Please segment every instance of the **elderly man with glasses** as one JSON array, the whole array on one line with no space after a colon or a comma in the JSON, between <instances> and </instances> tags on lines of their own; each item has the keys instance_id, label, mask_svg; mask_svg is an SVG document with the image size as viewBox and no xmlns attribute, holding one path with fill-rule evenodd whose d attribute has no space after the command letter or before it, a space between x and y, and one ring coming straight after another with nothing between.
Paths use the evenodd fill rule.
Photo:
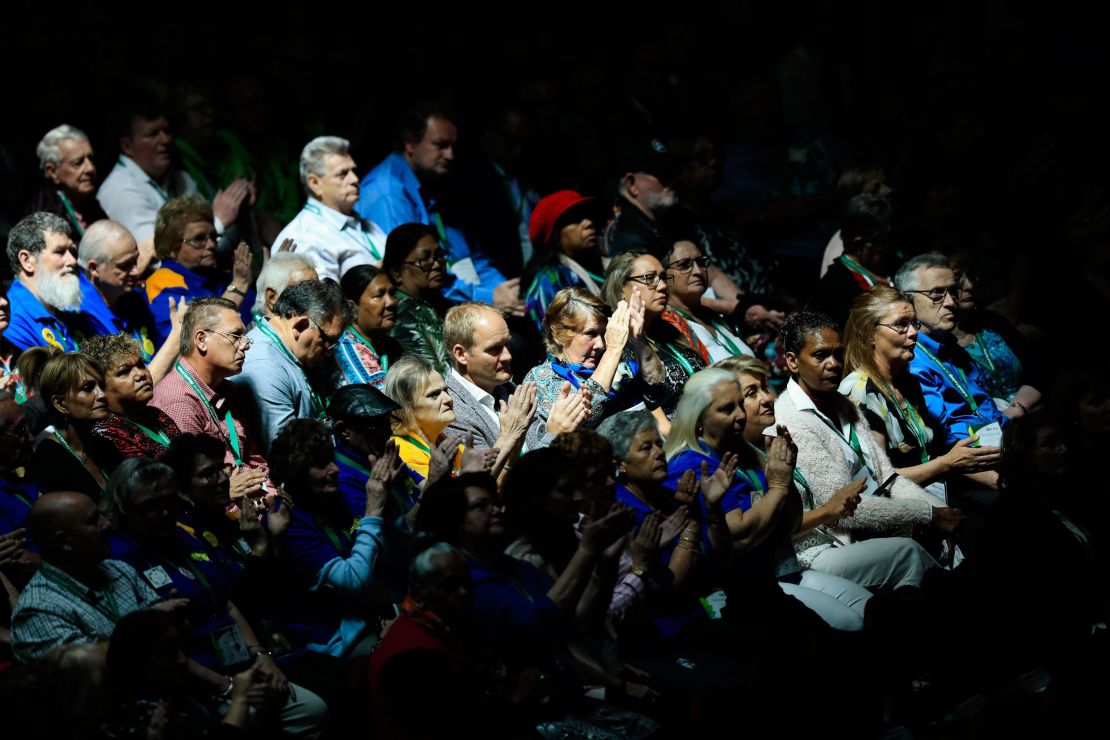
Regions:
<instances>
[{"instance_id":1,"label":"elderly man with glasses","mask_svg":"<svg viewBox=\"0 0 1110 740\"><path fill-rule=\"evenodd\" d=\"M960 295L959 283L946 258L935 254L925 254L910 259L900 267L895 277L895 286L911 299L921 326L914 359L910 362L910 371L920 384L925 402L929 424L944 435L943 443L948 446L971 435L979 436L983 445L998 446L1001 440L1000 426L1010 417L1022 414L1021 408L1012 407L1000 412L985 387L978 367L964 349L959 346L952 332L956 325L956 310Z\"/></svg>"},{"instance_id":2,"label":"elderly man with glasses","mask_svg":"<svg viewBox=\"0 0 1110 740\"><path fill-rule=\"evenodd\" d=\"M277 492L277 487L268 480L269 465L260 452L254 435L246 422L247 404L229 378L242 372L252 340L247 333L236 304L220 297L207 297L196 300L189 305L182 322L180 356L172 371L156 385L151 405L168 415L182 432L209 436L221 440L225 447L225 463L232 465L232 489L243 491L248 496Z\"/></svg>"},{"instance_id":3,"label":"elderly man with glasses","mask_svg":"<svg viewBox=\"0 0 1110 740\"><path fill-rule=\"evenodd\" d=\"M247 420L264 454L268 451L270 443L286 423L295 418L325 419L324 399L331 389L315 388L308 375L329 358L352 315L353 308L333 279L300 281L284 289L275 303L270 316L257 323L246 338L257 347L245 360L242 373L233 380L243 390Z\"/></svg>"}]
</instances>

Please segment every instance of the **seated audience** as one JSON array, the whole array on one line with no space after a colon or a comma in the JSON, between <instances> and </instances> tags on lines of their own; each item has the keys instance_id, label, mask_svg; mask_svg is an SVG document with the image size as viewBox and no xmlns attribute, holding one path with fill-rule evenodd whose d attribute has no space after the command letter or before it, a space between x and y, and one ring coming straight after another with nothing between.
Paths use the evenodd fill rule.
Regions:
<instances>
[{"instance_id":1,"label":"seated audience","mask_svg":"<svg viewBox=\"0 0 1110 740\"><path fill-rule=\"evenodd\" d=\"M703 305L702 300L709 286L708 279L710 259L702 254L696 243L689 240L679 240L674 243L664 258L664 266L669 277L668 286L667 309L663 315L664 320L673 325L683 335L690 346L697 349L703 361L709 364L731 356L744 355L754 356L754 352L736 335L723 316Z\"/></svg>"},{"instance_id":2,"label":"seated audience","mask_svg":"<svg viewBox=\"0 0 1110 740\"><path fill-rule=\"evenodd\" d=\"M442 339L443 331L442 317L448 307L439 293L447 278L445 253L439 246L435 230L422 224L405 223L390 232L381 269L388 274L396 289L398 301L395 321L390 334L401 346L404 353L417 355L444 371L448 365L449 355Z\"/></svg>"},{"instance_id":3,"label":"seated audience","mask_svg":"<svg viewBox=\"0 0 1110 740\"><path fill-rule=\"evenodd\" d=\"M662 386L661 364L653 349L643 338L645 308L637 291L629 300L617 303L611 317L602 300L583 288L565 288L555 296L544 318L544 333L548 354L548 362L531 369L525 377L525 382L535 382L537 390L537 410L527 441L529 449L545 446L560 432L574 430L580 423L593 428L609 415L643 404L655 408L668 399Z\"/></svg>"},{"instance_id":4,"label":"seated audience","mask_svg":"<svg viewBox=\"0 0 1110 740\"><path fill-rule=\"evenodd\" d=\"M680 331L674 326L684 324L686 320L676 315L669 322L663 319L668 300L669 288L673 276L664 270L660 260L649 254L625 253L613 259L608 268L602 294L606 303L614 310L621 300L632 306L633 295L638 296L643 306L642 328L635 333L657 358L663 372L663 383L669 393L657 416L664 434L686 381L697 371L705 368L708 363L699 347L692 346L686 335L693 335L691 330ZM641 351L641 364L646 370L650 367L649 355Z\"/></svg>"},{"instance_id":5,"label":"seated audience","mask_svg":"<svg viewBox=\"0 0 1110 740\"><path fill-rule=\"evenodd\" d=\"M77 351L81 340L94 333L86 318L79 313L83 301L77 257L77 248L72 241L70 227L63 218L47 213L37 213L28 216L12 227L7 240L7 254L14 278L7 291L10 314L4 337L14 348L21 351L36 346L50 346L66 351Z\"/></svg>"},{"instance_id":6,"label":"seated audience","mask_svg":"<svg viewBox=\"0 0 1110 740\"><path fill-rule=\"evenodd\" d=\"M77 237L81 238L88 226L105 217L95 197L98 185L94 154L89 138L84 132L70 125L62 124L48 131L35 148L44 178L32 201L27 213L48 212L67 220Z\"/></svg>"},{"instance_id":7,"label":"seated audience","mask_svg":"<svg viewBox=\"0 0 1110 740\"><path fill-rule=\"evenodd\" d=\"M595 200L571 190L560 190L540 200L532 212L529 229L534 251L522 275L521 284L525 286L525 307L529 318L542 330L543 317L555 295L565 287L581 287L599 297L604 279L604 261L598 247L598 208Z\"/></svg>"},{"instance_id":8,"label":"seated audience","mask_svg":"<svg viewBox=\"0 0 1110 740\"><path fill-rule=\"evenodd\" d=\"M312 419L297 419L286 426L273 442L274 463L271 469L275 481L292 497L295 507L286 537L286 546L293 577L301 595L294 612L286 621L286 628L293 638L313 651L345 658L368 655L380 631L381 619L389 605L378 562L385 548L384 529L393 526L389 490L403 469L395 448L390 446L374 466L366 485L366 502L361 515L353 521L338 484L338 468L330 432L323 423Z\"/></svg>"},{"instance_id":9,"label":"seated audience","mask_svg":"<svg viewBox=\"0 0 1110 740\"><path fill-rule=\"evenodd\" d=\"M155 380L142 358L138 343L126 334L93 337L84 345L84 353L94 360L103 373L105 395L109 413L93 427L93 434L109 443L125 458L135 457L162 458L171 442L181 433L170 417L156 407L149 405L154 395Z\"/></svg>"},{"instance_id":10,"label":"seated audience","mask_svg":"<svg viewBox=\"0 0 1110 740\"><path fill-rule=\"evenodd\" d=\"M956 314L960 293L959 283L945 256L925 254L910 259L900 267L895 277L895 287L910 298L923 331L918 336L914 356L909 365L909 371L920 387L923 396L926 422L939 433L938 445L952 445L962 439L976 435L979 428L993 424L1004 425L1008 418L1024 414L1020 401L999 412L984 384L983 374L969 354L960 346L952 332L956 329Z\"/></svg>"},{"instance_id":11,"label":"seated audience","mask_svg":"<svg viewBox=\"0 0 1110 740\"><path fill-rule=\"evenodd\" d=\"M268 466L246 424L246 407L229 378L241 372L251 343L235 304L223 298L201 298L190 304L182 323L181 355L172 372L156 385L151 405L166 414L183 433L207 435L222 440L225 446L225 462L250 480L244 491L248 495L263 491L276 495L276 487L267 484Z\"/></svg>"},{"instance_id":12,"label":"seated audience","mask_svg":"<svg viewBox=\"0 0 1110 740\"><path fill-rule=\"evenodd\" d=\"M510 331L500 310L487 304L467 303L453 307L447 312L444 322L444 341L453 362L446 376L447 388L454 402L455 419L448 427L448 432L469 437L473 447L499 450L492 472L496 477L517 459L536 410L536 386L531 381L516 387L512 381L511 354L509 350Z\"/></svg>"},{"instance_id":13,"label":"seated audience","mask_svg":"<svg viewBox=\"0 0 1110 740\"><path fill-rule=\"evenodd\" d=\"M391 362L396 362L403 353L402 346L389 334L396 323L399 305L395 287L388 273L368 265L361 265L347 271L340 283L344 295L355 307L355 315L344 331L334 352L337 369L336 387L351 384L369 384L380 388Z\"/></svg>"},{"instance_id":14,"label":"seated audience","mask_svg":"<svg viewBox=\"0 0 1110 740\"><path fill-rule=\"evenodd\" d=\"M108 417L109 409L104 389L104 375L96 362L87 355L79 353L58 354L47 360L41 372L39 391L47 405L48 414L54 428L52 433L38 444L28 467L28 476L42 492L65 491L80 491L95 500L100 499L112 471L122 458L121 453L107 440L94 432L95 425Z\"/></svg>"},{"instance_id":15,"label":"seated audience","mask_svg":"<svg viewBox=\"0 0 1110 740\"><path fill-rule=\"evenodd\" d=\"M273 315L260 321L246 335L248 346L253 348L243 363L242 370L232 381L241 391L247 419L261 452L265 455L271 441L286 423L295 418L325 418L324 398L310 380L309 373L328 359L350 318L351 307L333 280L308 280L284 288L274 306Z\"/></svg>"},{"instance_id":16,"label":"seated audience","mask_svg":"<svg viewBox=\"0 0 1110 740\"><path fill-rule=\"evenodd\" d=\"M161 264L145 281L146 296L160 334L167 337L172 331L170 301L192 301L206 297L222 296L238 307L242 306L253 284L250 249L244 242L235 249L231 280L217 266L216 246L218 239L212 208L197 197L171 199L158 210L153 243Z\"/></svg>"},{"instance_id":17,"label":"seated audience","mask_svg":"<svg viewBox=\"0 0 1110 740\"><path fill-rule=\"evenodd\" d=\"M186 308L184 300L169 299L168 308L171 331L165 338L158 332L148 304L139 289L140 274L138 269L139 251L134 240L123 227L113 221L101 220L89 226L78 245L78 261L84 273L82 282L83 310L97 335L113 335L123 331L138 341L142 360L150 364L156 381L170 370L178 352L180 321Z\"/></svg>"},{"instance_id":18,"label":"seated audience","mask_svg":"<svg viewBox=\"0 0 1110 740\"><path fill-rule=\"evenodd\" d=\"M354 208L359 198L358 178L355 172L356 165L349 152L349 141L335 136L322 136L314 139L305 146L300 156L300 180L308 199L302 209L274 240L277 244L290 239L298 245L298 254L308 259L320 277L338 281L354 266L380 264L385 250L388 227L384 230L374 222L362 217Z\"/></svg>"},{"instance_id":19,"label":"seated audience","mask_svg":"<svg viewBox=\"0 0 1110 740\"><path fill-rule=\"evenodd\" d=\"M978 482L992 486L996 477L990 471L996 466L1000 455L999 447L982 445L972 448L973 437L964 437L942 454L934 454L934 432L925 420L925 407L920 385L909 371L910 362L915 356L920 335L916 313L909 298L893 288L878 285L856 299L845 329L845 376L839 390L858 406L878 443L886 452L899 474L930 490L936 490L943 496L943 482L951 475L975 475ZM940 483L939 489L930 484Z\"/></svg>"},{"instance_id":20,"label":"seated audience","mask_svg":"<svg viewBox=\"0 0 1110 740\"><path fill-rule=\"evenodd\" d=\"M933 526L943 533L952 533L960 523L960 514L907 478L898 476L859 408L838 392L843 366L843 347L837 326L829 317L807 311L789 315L783 328L786 356L792 378L775 403L776 424L787 428L798 447L799 484L805 491L802 497L807 514L803 515L802 532L809 532L815 524L825 527L816 537L798 542L801 565L842 577L868 588L919 584L926 570L938 564L921 546L908 537L915 525ZM839 496L850 496L861 495L850 516L835 517L837 506L831 512L822 508ZM763 433L775 433L773 427Z\"/></svg>"}]
</instances>

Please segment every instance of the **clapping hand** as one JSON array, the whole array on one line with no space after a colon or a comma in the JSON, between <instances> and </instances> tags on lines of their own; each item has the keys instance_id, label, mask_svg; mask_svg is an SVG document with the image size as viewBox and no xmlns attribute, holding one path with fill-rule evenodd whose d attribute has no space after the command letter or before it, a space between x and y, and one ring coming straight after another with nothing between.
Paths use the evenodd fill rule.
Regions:
<instances>
[{"instance_id":1,"label":"clapping hand","mask_svg":"<svg viewBox=\"0 0 1110 740\"><path fill-rule=\"evenodd\" d=\"M622 351L629 337L630 314L628 302L621 300L614 311L607 324L604 337L606 351L614 350L618 352Z\"/></svg>"},{"instance_id":2,"label":"clapping hand","mask_svg":"<svg viewBox=\"0 0 1110 740\"><path fill-rule=\"evenodd\" d=\"M396 444L392 439L386 443L383 454L379 459L369 455L368 460L371 465L371 474L365 485L367 497L364 516L382 517L384 513L389 492L404 466Z\"/></svg>"},{"instance_id":3,"label":"clapping hand","mask_svg":"<svg viewBox=\"0 0 1110 740\"><path fill-rule=\"evenodd\" d=\"M576 430L580 424L587 419L591 410L589 399L589 393L583 389L573 393L570 382L564 382L559 392L559 396L553 404L549 413L546 428L549 433L556 435Z\"/></svg>"},{"instance_id":4,"label":"clapping hand","mask_svg":"<svg viewBox=\"0 0 1110 740\"><path fill-rule=\"evenodd\" d=\"M459 474L472 473L490 473L500 451L496 448L477 449L473 447L473 431L467 431L465 442L459 465Z\"/></svg>"},{"instance_id":5,"label":"clapping hand","mask_svg":"<svg viewBox=\"0 0 1110 740\"><path fill-rule=\"evenodd\" d=\"M786 427L779 425L777 429L778 436L773 439L768 447L766 473L768 488L775 487L790 487L797 459L797 449Z\"/></svg>"}]
</instances>

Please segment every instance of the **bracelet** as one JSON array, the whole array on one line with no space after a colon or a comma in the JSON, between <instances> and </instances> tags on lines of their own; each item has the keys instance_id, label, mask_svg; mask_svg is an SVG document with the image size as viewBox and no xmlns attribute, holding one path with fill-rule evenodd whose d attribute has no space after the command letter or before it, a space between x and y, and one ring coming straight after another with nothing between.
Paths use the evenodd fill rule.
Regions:
<instances>
[{"instance_id":1,"label":"bracelet","mask_svg":"<svg viewBox=\"0 0 1110 740\"><path fill-rule=\"evenodd\" d=\"M681 538L680 536L680 541L687 542L698 542L699 538L695 537L690 537L682 536Z\"/></svg>"},{"instance_id":2,"label":"bracelet","mask_svg":"<svg viewBox=\"0 0 1110 740\"><path fill-rule=\"evenodd\" d=\"M229 292L236 293L242 296L246 297L246 291L239 288L232 283L226 287L225 292Z\"/></svg>"},{"instance_id":3,"label":"bracelet","mask_svg":"<svg viewBox=\"0 0 1110 740\"><path fill-rule=\"evenodd\" d=\"M272 657L272 652L268 650L262 645L248 645L247 648L248 652L255 656L266 655Z\"/></svg>"},{"instance_id":4,"label":"bracelet","mask_svg":"<svg viewBox=\"0 0 1110 740\"><path fill-rule=\"evenodd\" d=\"M1028 409L1018 400L1016 399L1009 404L1013 407L1015 406L1019 408L1026 414L1028 413Z\"/></svg>"},{"instance_id":5,"label":"bracelet","mask_svg":"<svg viewBox=\"0 0 1110 740\"><path fill-rule=\"evenodd\" d=\"M680 549L700 554L700 549L695 547L681 544L677 545L677 549Z\"/></svg>"},{"instance_id":6,"label":"bracelet","mask_svg":"<svg viewBox=\"0 0 1110 740\"><path fill-rule=\"evenodd\" d=\"M227 698L231 696L234 686L234 680L232 676L226 676L228 682L226 688L219 696L222 698Z\"/></svg>"}]
</instances>

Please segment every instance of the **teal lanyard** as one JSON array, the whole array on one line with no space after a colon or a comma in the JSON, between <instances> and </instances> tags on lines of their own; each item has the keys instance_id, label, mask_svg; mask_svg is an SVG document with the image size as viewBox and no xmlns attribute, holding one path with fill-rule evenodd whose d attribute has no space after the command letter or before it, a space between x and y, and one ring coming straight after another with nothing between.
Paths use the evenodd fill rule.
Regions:
<instances>
[{"instance_id":1,"label":"teal lanyard","mask_svg":"<svg viewBox=\"0 0 1110 740\"><path fill-rule=\"evenodd\" d=\"M935 365L940 369L949 380L974 413L978 413L978 405L973 398L969 388L969 382L961 368L955 368L962 379L962 384L945 365L922 344L918 343L917 348Z\"/></svg>"},{"instance_id":2,"label":"teal lanyard","mask_svg":"<svg viewBox=\"0 0 1110 740\"><path fill-rule=\"evenodd\" d=\"M163 429L153 430L138 422L133 422L141 431L153 441L162 446L167 447L170 445L171 441L168 435Z\"/></svg>"},{"instance_id":3,"label":"teal lanyard","mask_svg":"<svg viewBox=\"0 0 1110 740\"><path fill-rule=\"evenodd\" d=\"M311 383L301 364L269 325L268 321L264 320L255 325L261 331L300 372L309 391L310 401L317 419L322 419L326 417L323 401L312 387Z\"/></svg>"},{"instance_id":4,"label":"teal lanyard","mask_svg":"<svg viewBox=\"0 0 1110 740\"><path fill-rule=\"evenodd\" d=\"M921 462L923 464L929 461L926 436L924 429L924 423L917 411L907 401L899 402L891 387L880 379L879 383L889 399L894 402L897 414L910 428L919 445Z\"/></svg>"},{"instance_id":5,"label":"teal lanyard","mask_svg":"<svg viewBox=\"0 0 1110 740\"><path fill-rule=\"evenodd\" d=\"M664 342L657 343L653 342L655 346L663 349L674 359L679 363L688 376L693 376L695 371L689 361L685 359L677 349L668 343Z\"/></svg>"},{"instance_id":6,"label":"teal lanyard","mask_svg":"<svg viewBox=\"0 0 1110 740\"><path fill-rule=\"evenodd\" d=\"M110 581L102 594L90 589L91 593L98 597L95 603L89 601L89 592L83 592L67 580L63 580L47 569L39 569L42 576L67 592L81 600L89 604L106 618L114 624L118 622L121 616L116 597L112 592ZM102 603L106 609L101 607Z\"/></svg>"},{"instance_id":7,"label":"teal lanyard","mask_svg":"<svg viewBox=\"0 0 1110 740\"><path fill-rule=\"evenodd\" d=\"M383 257L368 235L360 226L352 227L361 235L369 251L376 261L380 262ZM325 218L319 207L312 203L306 203L302 209L321 217L319 218ZM344 216L345 220L353 217ZM340 227L341 232L346 225L345 223L344 227Z\"/></svg>"},{"instance_id":8,"label":"teal lanyard","mask_svg":"<svg viewBox=\"0 0 1110 740\"><path fill-rule=\"evenodd\" d=\"M230 408L225 413L225 422L227 433L225 440L228 444L231 451L237 467L241 467L243 463L238 433L235 427ZM175 364L175 369L184 379L204 405L209 413L212 420L219 429L220 420L205 394L179 361Z\"/></svg>"},{"instance_id":9,"label":"teal lanyard","mask_svg":"<svg viewBox=\"0 0 1110 740\"><path fill-rule=\"evenodd\" d=\"M92 478L102 492L105 490L107 481L102 472L100 477L93 473L86 463L84 458L75 451L65 439L63 435L55 430L53 436L81 465Z\"/></svg>"},{"instance_id":10,"label":"teal lanyard","mask_svg":"<svg viewBox=\"0 0 1110 740\"><path fill-rule=\"evenodd\" d=\"M85 231L81 224L76 212L67 196L61 190L57 190L57 194L61 201L77 233L79 238L84 236Z\"/></svg>"},{"instance_id":11,"label":"teal lanyard","mask_svg":"<svg viewBox=\"0 0 1110 740\"><path fill-rule=\"evenodd\" d=\"M825 418L822 414L818 413L818 418L852 449L863 466L868 472L872 478L875 478L875 474L867 463L860 444L854 425L849 424L849 437L845 438L844 434L830 421Z\"/></svg>"}]
</instances>

